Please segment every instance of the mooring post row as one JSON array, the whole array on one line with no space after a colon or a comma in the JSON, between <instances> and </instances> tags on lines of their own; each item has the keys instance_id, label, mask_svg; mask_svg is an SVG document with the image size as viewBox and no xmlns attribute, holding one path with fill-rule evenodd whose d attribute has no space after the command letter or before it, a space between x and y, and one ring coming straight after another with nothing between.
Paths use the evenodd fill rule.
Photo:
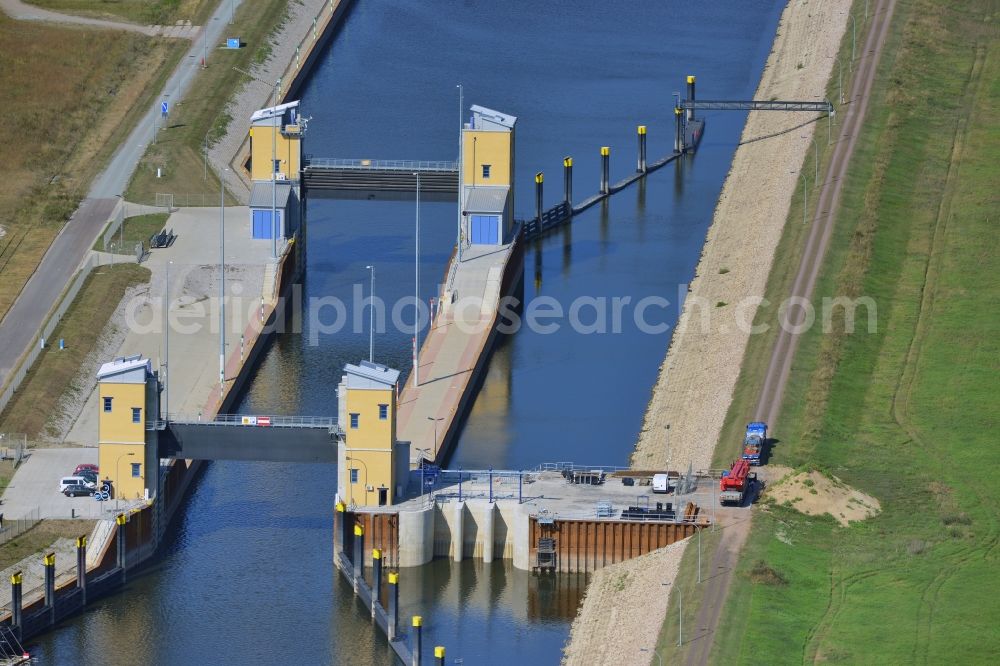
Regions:
<instances>
[{"instance_id":1,"label":"mooring post row","mask_svg":"<svg viewBox=\"0 0 1000 666\"><path fill-rule=\"evenodd\" d=\"M389 642L396 640L398 633L398 603L399 599L398 580L398 573L394 572L390 572L387 577L389 586L388 595L388 618L387 622L388 626L387 637Z\"/></svg>"},{"instance_id":2,"label":"mooring post row","mask_svg":"<svg viewBox=\"0 0 1000 666\"><path fill-rule=\"evenodd\" d=\"M359 524L354 524L354 531L353 565L354 583L354 589L356 594L359 588L359 583L363 575L363 542L364 530L363 526Z\"/></svg>"},{"instance_id":3,"label":"mooring post row","mask_svg":"<svg viewBox=\"0 0 1000 666\"><path fill-rule=\"evenodd\" d=\"M563 161L564 169L564 201L572 211L572 182L573 160L571 156L566 156Z\"/></svg>"},{"instance_id":4,"label":"mooring post row","mask_svg":"<svg viewBox=\"0 0 1000 666\"><path fill-rule=\"evenodd\" d=\"M376 608L380 603L380 595L382 576L382 554L381 550L377 548L372 548L373 570L372 597L371 609L372 617L375 617L376 612Z\"/></svg>"},{"instance_id":5,"label":"mooring post row","mask_svg":"<svg viewBox=\"0 0 1000 666\"><path fill-rule=\"evenodd\" d=\"M640 173L646 173L647 169L646 150L646 140L647 128L644 124L637 127L638 145L637 167L636 170Z\"/></svg>"},{"instance_id":6,"label":"mooring post row","mask_svg":"<svg viewBox=\"0 0 1000 666\"><path fill-rule=\"evenodd\" d=\"M535 174L535 201L536 217L540 226L542 221L543 209L543 187L544 175L541 171Z\"/></svg>"},{"instance_id":7,"label":"mooring post row","mask_svg":"<svg viewBox=\"0 0 1000 666\"><path fill-rule=\"evenodd\" d=\"M600 190L600 194L605 195L609 194L609 165L610 147L604 146L600 148L602 164Z\"/></svg>"},{"instance_id":8,"label":"mooring post row","mask_svg":"<svg viewBox=\"0 0 1000 666\"><path fill-rule=\"evenodd\" d=\"M412 631L410 636L411 640L411 650L412 660L411 662L412 666L420 666L421 662L422 642L422 616L414 615L412 618Z\"/></svg>"}]
</instances>

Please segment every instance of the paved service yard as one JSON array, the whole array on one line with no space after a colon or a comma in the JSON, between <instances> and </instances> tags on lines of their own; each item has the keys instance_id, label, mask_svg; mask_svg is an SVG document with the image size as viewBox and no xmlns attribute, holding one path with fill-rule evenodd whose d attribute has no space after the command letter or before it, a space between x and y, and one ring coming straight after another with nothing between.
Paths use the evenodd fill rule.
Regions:
<instances>
[{"instance_id":1,"label":"paved service yard","mask_svg":"<svg viewBox=\"0 0 1000 666\"><path fill-rule=\"evenodd\" d=\"M69 498L59 492L59 481L62 477L71 475L77 465L85 463L98 464L98 449L94 447L36 449L32 450L20 466L3 494L0 507L5 519L14 519L26 516L37 508L40 512L39 518L68 519L74 517L78 518L97 519L110 517L109 510L113 510L115 501L99 502L92 497L86 496Z\"/></svg>"}]
</instances>

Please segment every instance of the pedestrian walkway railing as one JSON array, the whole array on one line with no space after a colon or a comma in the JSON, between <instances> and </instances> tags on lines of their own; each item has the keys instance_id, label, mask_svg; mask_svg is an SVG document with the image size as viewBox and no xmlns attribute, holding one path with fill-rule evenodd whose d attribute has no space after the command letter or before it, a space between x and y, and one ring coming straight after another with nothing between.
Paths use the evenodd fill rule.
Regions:
<instances>
[{"instance_id":1,"label":"pedestrian walkway railing","mask_svg":"<svg viewBox=\"0 0 1000 666\"><path fill-rule=\"evenodd\" d=\"M458 162L450 161L396 160L350 159L313 157L308 155L304 161L306 168L342 169L385 171L430 172L458 172Z\"/></svg>"},{"instance_id":2,"label":"pedestrian walkway railing","mask_svg":"<svg viewBox=\"0 0 1000 666\"><path fill-rule=\"evenodd\" d=\"M622 471L630 471L631 467L623 466L593 465L582 465L571 462L552 462L550 463L542 463L535 469L540 472L589 471L601 471L606 473L610 473Z\"/></svg>"},{"instance_id":3,"label":"pedestrian walkway railing","mask_svg":"<svg viewBox=\"0 0 1000 666\"><path fill-rule=\"evenodd\" d=\"M164 418L147 421L146 430L164 430L169 423L190 425L195 424L209 426L267 427L282 428L316 428L337 429L338 421L336 417L326 416L283 416L261 415L225 414L216 415L212 418L204 418L200 415L168 414Z\"/></svg>"},{"instance_id":4,"label":"pedestrian walkway railing","mask_svg":"<svg viewBox=\"0 0 1000 666\"><path fill-rule=\"evenodd\" d=\"M14 519L5 519L0 512L0 546L18 537L36 525L41 520L40 509L36 507L26 515L20 518Z\"/></svg>"}]
</instances>

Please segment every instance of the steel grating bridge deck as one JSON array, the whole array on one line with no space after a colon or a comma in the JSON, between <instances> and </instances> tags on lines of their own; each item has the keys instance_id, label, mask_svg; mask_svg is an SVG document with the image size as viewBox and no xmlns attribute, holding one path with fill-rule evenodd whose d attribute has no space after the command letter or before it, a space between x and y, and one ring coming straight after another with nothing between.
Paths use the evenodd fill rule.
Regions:
<instances>
[{"instance_id":1,"label":"steel grating bridge deck","mask_svg":"<svg viewBox=\"0 0 1000 666\"><path fill-rule=\"evenodd\" d=\"M146 429L157 431L159 458L211 460L330 463L336 462L338 437L341 432L336 417L262 416L225 414L207 420L177 415L146 424Z\"/></svg>"},{"instance_id":2,"label":"steel grating bridge deck","mask_svg":"<svg viewBox=\"0 0 1000 666\"><path fill-rule=\"evenodd\" d=\"M421 193L457 195L458 183L458 162L449 161L385 160L306 157L302 176L307 188L314 190L362 190L376 192L415 192L417 179L415 174L419 174Z\"/></svg>"},{"instance_id":3,"label":"steel grating bridge deck","mask_svg":"<svg viewBox=\"0 0 1000 666\"><path fill-rule=\"evenodd\" d=\"M833 115L834 111L833 105L828 101L784 101L776 100L772 101L750 100L741 101L725 100L682 100L679 107L686 110L728 110L773 111L804 111L821 112Z\"/></svg>"}]
</instances>

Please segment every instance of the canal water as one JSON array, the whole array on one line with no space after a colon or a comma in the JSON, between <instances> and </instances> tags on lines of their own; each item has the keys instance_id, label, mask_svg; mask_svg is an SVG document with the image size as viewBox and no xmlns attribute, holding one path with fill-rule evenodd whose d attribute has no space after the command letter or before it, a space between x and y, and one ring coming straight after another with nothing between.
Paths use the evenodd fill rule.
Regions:
<instances>
[{"instance_id":1,"label":"canal water","mask_svg":"<svg viewBox=\"0 0 1000 666\"><path fill-rule=\"evenodd\" d=\"M517 209L521 218L533 212L533 174L546 172L546 206L561 199L562 157L574 156L576 200L598 190L600 146L610 146L613 181L635 169L636 125L648 125L650 161L671 151L673 92L683 90L686 74L697 74L699 98L746 99L753 95L783 5L777 0L721 0L709 3L573 1L495 3L439 2L358 2L302 92L302 112L310 119L306 152L323 157L452 160L457 156L458 84L463 84L466 108L474 103L517 115ZM671 332L646 333L636 325L634 306L644 297L664 297L644 311L647 328L675 322L678 300L691 276L744 120L744 113L708 113L705 137L696 156L663 169L575 219L572 225L528 246L525 258L524 298L551 297L566 313L580 297L576 331L569 316L544 320L555 332L526 327L500 341L451 461L451 467L529 468L546 461L625 465ZM389 664L393 657L332 567L332 505L337 473L333 466L214 463L199 477L162 556L124 589L30 645L39 663ZM305 299L335 296L346 303L347 323L339 331L332 307L305 317L302 332L278 336L248 390L241 411L252 413L334 415L336 386L344 364L368 357L367 311L356 310L355 293L368 290L368 265L375 265L375 294L388 304L387 330L375 336L374 359L409 372L411 331L392 326L391 305L413 293L414 202L312 199L310 203ZM423 615L426 645L445 644L450 664L557 664L586 581L583 576L534 577L502 563L437 561L420 571L401 574L402 615ZM455 203L427 202L421 208L421 299L434 295L455 239ZM619 322L612 315L613 298L621 304Z\"/></svg>"}]
</instances>

